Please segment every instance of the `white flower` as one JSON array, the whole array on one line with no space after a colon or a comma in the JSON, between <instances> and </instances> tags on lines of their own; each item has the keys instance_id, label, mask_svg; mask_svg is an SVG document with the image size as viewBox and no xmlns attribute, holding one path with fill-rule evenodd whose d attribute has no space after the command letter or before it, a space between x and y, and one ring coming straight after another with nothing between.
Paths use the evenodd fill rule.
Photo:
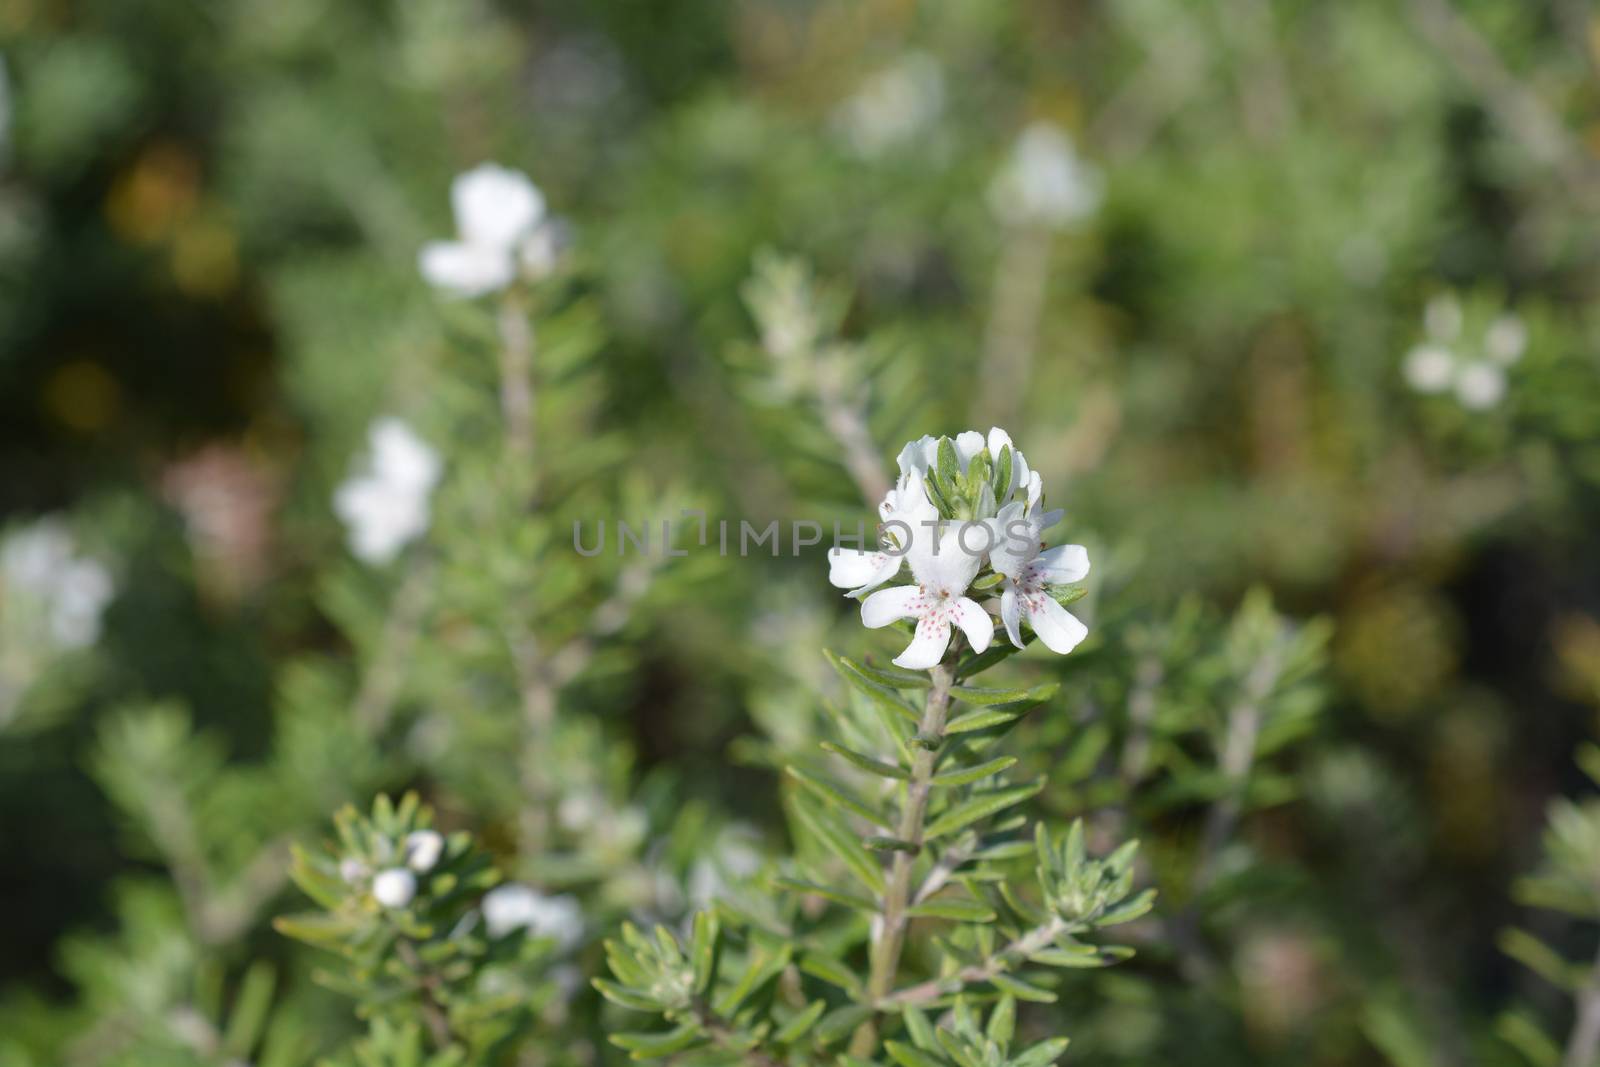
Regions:
<instances>
[{"instance_id":1,"label":"white flower","mask_svg":"<svg viewBox=\"0 0 1600 1067\"><path fill-rule=\"evenodd\" d=\"M1016 226L1037 225L1059 228L1089 216L1099 207L1104 185L1100 172L1080 159L1068 134L1053 123L1038 120L1027 127L1017 141L1011 158L989 187L990 207L1005 224Z\"/></svg>"},{"instance_id":2,"label":"white flower","mask_svg":"<svg viewBox=\"0 0 1600 1067\"><path fill-rule=\"evenodd\" d=\"M944 76L937 62L924 53L914 52L901 57L896 63L870 77L856 92L835 110L834 123L852 149L861 156L876 157L911 141L938 122L944 103Z\"/></svg>"},{"instance_id":3,"label":"white flower","mask_svg":"<svg viewBox=\"0 0 1600 1067\"><path fill-rule=\"evenodd\" d=\"M339 867L340 876L348 885L355 886L365 881L369 873L367 866L363 861L353 857L346 857L340 860Z\"/></svg>"},{"instance_id":4,"label":"white flower","mask_svg":"<svg viewBox=\"0 0 1600 1067\"><path fill-rule=\"evenodd\" d=\"M1450 388L1456 374L1456 360L1453 352L1441 344L1429 342L1416 346L1407 354L1403 367L1404 374L1408 383L1417 391L1425 393L1442 392Z\"/></svg>"},{"instance_id":5,"label":"white flower","mask_svg":"<svg viewBox=\"0 0 1600 1067\"><path fill-rule=\"evenodd\" d=\"M1003 507L995 521L996 541L989 558L993 569L1004 577L998 612L1013 645L1023 648L1019 624L1024 619L1047 647L1058 654L1067 654L1087 636L1087 627L1055 600L1046 587L1083 580L1091 568L1086 550L1081 545L1062 545L1042 551L1042 533L1061 519L1061 511L1044 512L1038 503L1029 508L1017 501Z\"/></svg>"},{"instance_id":6,"label":"white flower","mask_svg":"<svg viewBox=\"0 0 1600 1067\"><path fill-rule=\"evenodd\" d=\"M61 649L75 649L90 646L99 636L103 611L115 592L110 571L99 561L78 555L74 538L65 524L56 518L44 518L9 535L0 549L0 576L5 587L39 601L52 640Z\"/></svg>"},{"instance_id":7,"label":"white flower","mask_svg":"<svg viewBox=\"0 0 1600 1067\"><path fill-rule=\"evenodd\" d=\"M436 831L429 829L410 832L404 840L403 854L407 866L418 872L425 872L431 870L441 857L444 843L443 837Z\"/></svg>"},{"instance_id":8,"label":"white flower","mask_svg":"<svg viewBox=\"0 0 1600 1067\"><path fill-rule=\"evenodd\" d=\"M983 556L962 546L964 533L972 547L988 546L987 530L981 542L970 534L971 529L985 529L983 523L949 524L936 538L930 528L919 532L907 557L917 584L881 589L865 599L861 607L862 621L869 628L880 628L904 617L917 620L913 642L892 662L907 669L928 669L938 664L948 648L952 624L959 626L976 652L987 648L993 636L993 623L978 603L964 595L981 565Z\"/></svg>"},{"instance_id":9,"label":"white flower","mask_svg":"<svg viewBox=\"0 0 1600 1067\"><path fill-rule=\"evenodd\" d=\"M482 909L489 936L496 938L503 937L518 929L527 929L532 936L552 938L564 950L575 946L582 938L583 922L581 910L576 899L572 895L546 896L523 884L512 883L491 889L483 898Z\"/></svg>"},{"instance_id":10,"label":"white flower","mask_svg":"<svg viewBox=\"0 0 1600 1067\"><path fill-rule=\"evenodd\" d=\"M387 564L406 545L426 532L430 521L429 498L442 470L441 458L402 421L389 416L374 423L369 432L370 455L367 468L340 485L334 496L334 510L347 527L350 550L359 558L371 564Z\"/></svg>"},{"instance_id":11,"label":"white flower","mask_svg":"<svg viewBox=\"0 0 1600 1067\"><path fill-rule=\"evenodd\" d=\"M416 876L411 870L401 867L387 869L378 873L373 880L371 890L373 896L382 907L393 909L405 908L414 899L417 887Z\"/></svg>"},{"instance_id":12,"label":"white flower","mask_svg":"<svg viewBox=\"0 0 1600 1067\"><path fill-rule=\"evenodd\" d=\"M1528 331L1519 316L1511 313L1506 313L1497 317L1491 324L1485 335L1484 344L1485 353L1489 360L1501 366L1508 366L1518 361L1526 349Z\"/></svg>"},{"instance_id":13,"label":"white flower","mask_svg":"<svg viewBox=\"0 0 1600 1067\"><path fill-rule=\"evenodd\" d=\"M452 185L451 196L459 240L429 242L419 254L419 268L428 283L458 296L470 298L501 290L513 283L521 269L534 278L550 272L555 263L558 239L546 215L543 195L525 174L489 162L456 177Z\"/></svg>"},{"instance_id":14,"label":"white flower","mask_svg":"<svg viewBox=\"0 0 1600 1067\"><path fill-rule=\"evenodd\" d=\"M1506 380L1504 372L1498 365L1485 361L1475 361L1461 366L1455 380L1456 397L1463 407L1475 411L1487 410L1497 405L1506 392Z\"/></svg>"}]
</instances>

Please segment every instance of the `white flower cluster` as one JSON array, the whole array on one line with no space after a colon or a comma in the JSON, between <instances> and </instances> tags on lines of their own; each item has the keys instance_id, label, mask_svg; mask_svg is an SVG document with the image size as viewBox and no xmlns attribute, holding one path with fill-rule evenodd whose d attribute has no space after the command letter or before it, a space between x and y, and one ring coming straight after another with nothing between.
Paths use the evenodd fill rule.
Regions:
<instances>
[{"instance_id":1,"label":"white flower cluster","mask_svg":"<svg viewBox=\"0 0 1600 1067\"><path fill-rule=\"evenodd\" d=\"M0 545L0 602L29 606L28 614L44 621L49 641L62 651L82 648L94 643L100 634L102 612L113 596L114 586L109 570L99 561L79 555L71 532L61 520L47 517L8 534Z\"/></svg>"},{"instance_id":2,"label":"white flower cluster","mask_svg":"<svg viewBox=\"0 0 1600 1067\"><path fill-rule=\"evenodd\" d=\"M1017 227L1038 226L1059 230L1093 214L1102 202L1104 181L1098 170L1080 158L1068 133L1051 122L1035 121L1026 128L1017 141L1009 160L991 184L987 195L991 209L1004 224Z\"/></svg>"},{"instance_id":3,"label":"white flower cluster","mask_svg":"<svg viewBox=\"0 0 1600 1067\"><path fill-rule=\"evenodd\" d=\"M1405 379L1415 391L1429 394L1453 392L1458 402L1468 410L1481 411L1497 406L1508 388L1505 369L1519 360L1527 347L1527 330L1521 319L1510 311L1497 316L1488 326L1477 345L1467 344L1463 336L1463 313L1459 301L1449 294L1432 298L1424 312L1425 340L1409 351L1402 366Z\"/></svg>"},{"instance_id":4,"label":"white flower cluster","mask_svg":"<svg viewBox=\"0 0 1600 1067\"><path fill-rule=\"evenodd\" d=\"M483 898L482 910L488 933L493 938L504 937L519 929L526 929L531 936L551 938L562 951L572 949L581 941L583 934L583 916L577 899L570 895L547 896L524 884L511 883L491 889Z\"/></svg>"},{"instance_id":5,"label":"white flower cluster","mask_svg":"<svg viewBox=\"0 0 1600 1067\"><path fill-rule=\"evenodd\" d=\"M401 843L400 864L382 869L372 876L369 889L375 901L384 908L393 910L407 907L415 897L418 887L417 875L433 870L442 856L445 842L441 834L431 828L410 832ZM341 875L351 886L358 886L365 882L369 872L365 864L355 858L348 858L341 863Z\"/></svg>"},{"instance_id":6,"label":"white flower cluster","mask_svg":"<svg viewBox=\"0 0 1600 1067\"><path fill-rule=\"evenodd\" d=\"M419 266L425 281L454 296L472 298L504 290L520 277L538 279L554 270L561 248L560 226L547 215L544 196L524 173L487 162L453 179L451 197L458 235L457 240L428 242L419 253Z\"/></svg>"},{"instance_id":7,"label":"white flower cluster","mask_svg":"<svg viewBox=\"0 0 1600 1067\"><path fill-rule=\"evenodd\" d=\"M832 549L829 580L855 598L871 592L861 604L862 621L872 629L903 619L916 620L915 639L893 662L907 669L929 669L942 661L954 626L960 628L975 651L984 651L992 641L996 613L1015 647L1023 647L1020 625L1024 621L1049 649L1065 655L1084 639L1088 629L1053 596L1049 587L1083 580L1090 568L1087 551L1077 544L1045 549L1042 534L1060 520L1062 511L1044 511L1042 481L1002 429L992 428L987 436L972 430L950 438L925 437L907 444L898 457L899 479L880 505L881 547L878 551ZM966 594L971 590L998 586L1001 594L981 605ZM914 584L877 588L899 577L903 565L909 565Z\"/></svg>"},{"instance_id":8,"label":"white flower cluster","mask_svg":"<svg viewBox=\"0 0 1600 1067\"><path fill-rule=\"evenodd\" d=\"M386 417L374 422L369 431L370 454L364 467L339 486L334 497L334 511L346 525L351 552L366 563L380 565L391 561L404 546L427 532L430 520L430 497L443 469L439 455L398 418Z\"/></svg>"}]
</instances>

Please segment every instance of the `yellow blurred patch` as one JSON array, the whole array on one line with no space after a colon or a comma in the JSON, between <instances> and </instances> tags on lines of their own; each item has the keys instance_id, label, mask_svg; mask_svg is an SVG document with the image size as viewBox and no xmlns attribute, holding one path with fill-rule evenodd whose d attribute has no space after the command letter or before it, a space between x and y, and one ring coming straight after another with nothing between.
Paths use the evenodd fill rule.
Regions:
<instances>
[{"instance_id":1,"label":"yellow blurred patch","mask_svg":"<svg viewBox=\"0 0 1600 1067\"><path fill-rule=\"evenodd\" d=\"M107 426L117 414L121 403L121 390L115 379L98 363L87 360L73 360L61 366L48 379L44 388L44 403L51 415L67 427L82 433L95 432Z\"/></svg>"},{"instance_id":2,"label":"yellow blurred patch","mask_svg":"<svg viewBox=\"0 0 1600 1067\"><path fill-rule=\"evenodd\" d=\"M151 146L142 152L134 164L118 176L107 196L105 211L109 225L119 238L129 243L151 244L169 236L177 226L190 216L198 199L200 178L198 162L192 154L176 144L162 142Z\"/></svg>"},{"instance_id":3,"label":"yellow blurred patch","mask_svg":"<svg viewBox=\"0 0 1600 1067\"><path fill-rule=\"evenodd\" d=\"M226 294L235 286L238 275L237 242L233 232L228 226L213 220L196 220L180 227L175 236L171 251L171 270L178 288L187 296L199 298L214 298Z\"/></svg>"}]
</instances>

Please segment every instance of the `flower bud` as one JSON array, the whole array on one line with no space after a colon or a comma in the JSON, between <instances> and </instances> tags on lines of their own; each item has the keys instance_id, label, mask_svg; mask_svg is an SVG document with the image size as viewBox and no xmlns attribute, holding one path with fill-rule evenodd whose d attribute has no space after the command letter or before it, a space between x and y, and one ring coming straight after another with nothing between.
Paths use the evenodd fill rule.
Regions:
<instances>
[{"instance_id":1,"label":"flower bud","mask_svg":"<svg viewBox=\"0 0 1600 1067\"><path fill-rule=\"evenodd\" d=\"M413 831L405 839L403 853L406 865L416 872L427 872L435 866L442 853L444 841L439 832L429 829Z\"/></svg>"},{"instance_id":2,"label":"flower bud","mask_svg":"<svg viewBox=\"0 0 1600 1067\"><path fill-rule=\"evenodd\" d=\"M372 883L372 894L379 904L386 908L396 909L406 907L415 896L417 885L414 873L406 868L389 868L377 874Z\"/></svg>"}]
</instances>

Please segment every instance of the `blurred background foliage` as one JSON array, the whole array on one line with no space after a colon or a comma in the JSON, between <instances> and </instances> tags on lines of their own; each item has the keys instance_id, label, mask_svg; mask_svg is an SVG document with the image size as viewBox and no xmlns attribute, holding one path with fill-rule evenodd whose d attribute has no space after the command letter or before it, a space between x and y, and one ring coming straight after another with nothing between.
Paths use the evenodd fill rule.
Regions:
<instances>
[{"instance_id":1,"label":"blurred background foliage","mask_svg":"<svg viewBox=\"0 0 1600 1067\"><path fill-rule=\"evenodd\" d=\"M1591 958L1600 843L1567 801L1543 850L1547 804L1594 791L1572 755L1600 726L1600 569L1594 549L1599 485L1600 23L1582 0L976 2L692 0L667 5L463 0L0 0L0 520L59 513L115 577L99 634L0 693L0 1063L210 1063L249 1052L204 1036L236 1004L278 998L269 1063L306 1062L351 1025L265 918L287 906L280 835L316 835L337 803L410 786L504 857L519 850L515 777L482 771L505 742L507 696L463 685L442 661L482 653L470 625L530 557L549 593L538 626L577 631L611 588L633 589L640 609L600 628L588 670L560 702L582 724L557 762L593 767L585 785L627 806L610 851L539 870L551 885L605 877L604 916L678 915L698 858L728 865L784 836L773 763L815 743L818 693L840 694L819 650L866 640L812 552L799 559L669 559L649 591L568 552L564 523L530 543L474 538L467 519L488 483L463 474L429 560L455 615L428 632L382 744L350 718L347 686L384 632L385 580L348 560L328 501L376 415L402 409L468 472L493 326L434 298L416 272L417 247L448 230L449 179L486 158L530 172L574 234L566 275L540 322L544 350L573 367L545 404L541 454L567 472L559 515L858 518L870 514L828 422L841 403L860 413L881 460L911 436L1000 423L1010 430L1095 558L1092 643L1067 660L1028 663L1067 685L1062 709L1024 723L1027 771L1051 771L1045 811L1143 835L1166 921L1130 967L1100 976L1054 1015L1081 1063L1554 1063L1589 979L1545 957ZM1066 133L1099 184L1093 209L1060 220L1007 216L992 191L1023 130L1043 121ZM1404 361L1452 303L1465 349L1500 315L1515 315L1526 345L1489 403L1408 383ZM798 256L830 299L815 360L797 370L763 333L750 273L768 249ZM172 1021L172 1047L119 1039L118 1012ZM459 709L461 745L429 742L437 708ZM616 1056L598 1041L567 1046L550 1063ZM1582 890L1514 896L1520 875ZM275 994L249 975L251 957L277 968ZM8 591L0 617L30 610Z\"/></svg>"}]
</instances>

